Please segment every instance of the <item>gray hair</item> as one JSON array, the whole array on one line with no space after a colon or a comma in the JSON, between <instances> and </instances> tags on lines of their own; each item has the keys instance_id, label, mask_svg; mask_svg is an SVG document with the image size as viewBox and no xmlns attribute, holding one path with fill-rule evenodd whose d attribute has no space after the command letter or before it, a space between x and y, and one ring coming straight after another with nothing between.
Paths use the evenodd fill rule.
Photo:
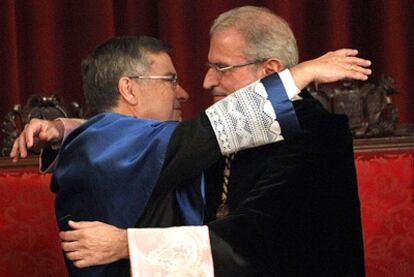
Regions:
<instances>
[{"instance_id":1,"label":"gray hair","mask_svg":"<svg viewBox=\"0 0 414 277\"><path fill-rule=\"evenodd\" d=\"M120 96L118 90L118 83L121 77L143 74L151 66L148 57L148 53L158 54L163 52L168 53L170 49L169 45L153 37L141 36L139 37L116 37L109 40L98 46L89 57L82 61L81 66L84 95L91 115L107 111L116 106Z\"/></svg>"},{"instance_id":2,"label":"gray hair","mask_svg":"<svg viewBox=\"0 0 414 277\"><path fill-rule=\"evenodd\" d=\"M272 12L268 9L263 7L245 6L230 10L220 15L214 22L210 30L211 37L214 33L227 28L234 28L245 38L247 46L244 52L245 57L250 61L255 61L270 58L275 58L279 60L284 67L288 68L298 63L298 50L296 40L292 31L286 21Z\"/></svg>"}]
</instances>

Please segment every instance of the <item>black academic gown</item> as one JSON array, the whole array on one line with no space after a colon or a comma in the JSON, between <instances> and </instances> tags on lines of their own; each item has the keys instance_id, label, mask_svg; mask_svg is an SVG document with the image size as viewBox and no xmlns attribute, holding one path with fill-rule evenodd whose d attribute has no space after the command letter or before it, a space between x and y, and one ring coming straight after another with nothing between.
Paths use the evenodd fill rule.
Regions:
<instances>
[{"instance_id":1,"label":"black academic gown","mask_svg":"<svg viewBox=\"0 0 414 277\"><path fill-rule=\"evenodd\" d=\"M294 139L243 151L237 153L232 163L229 185L228 202L231 212L229 216L221 220L215 220L215 213L220 202L224 164L223 159L208 170L207 179L207 217L216 276L364 276L364 261L360 209L353 155L352 137L349 130L346 116L329 114L308 94L304 92L300 101L295 101L294 105L303 133Z\"/></svg>"}]
</instances>

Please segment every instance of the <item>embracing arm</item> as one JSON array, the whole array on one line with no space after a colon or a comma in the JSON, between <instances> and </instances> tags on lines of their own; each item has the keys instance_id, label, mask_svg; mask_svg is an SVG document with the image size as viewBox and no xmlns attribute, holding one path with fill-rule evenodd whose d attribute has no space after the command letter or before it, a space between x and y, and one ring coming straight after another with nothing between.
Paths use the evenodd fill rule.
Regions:
<instances>
[{"instance_id":1,"label":"embracing arm","mask_svg":"<svg viewBox=\"0 0 414 277\"><path fill-rule=\"evenodd\" d=\"M319 72L322 74L328 74L326 75L334 74L328 79L333 82L333 78L337 78L336 80L343 78L353 78L352 74L354 74L352 68L346 68L347 63L348 59L351 66L354 62L353 60L349 60L349 54L345 53L344 54L342 50L338 50L340 51L332 52L334 53L326 58L332 61L341 61L340 65L334 63L334 64L327 63L325 59L321 60L317 60L313 63L316 69L327 65L329 69L329 66L337 67L337 66L341 67L338 74L336 75L328 69L328 72L315 70L316 71L309 71L309 66L313 64L307 64L305 68L307 72L312 72L311 75L314 75L314 72ZM78 244L72 244L73 248L67 251L75 252L79 252L77 260L81 263L81 261L88 259L87 255L83 255L83 248L81 247L82 243ZM92 258L93 262L90 262L89 265L106 263L108 260L104 257L100 257L97 261ZM368 70L364 73L359 74L355 77L361 80L371 73L367 71L370 69L365 69ZM323 81L320 76L311 76L310 79L307 76L305 79L305 83L312 79L312 78L317 81ZM215 136L214 131L211 127L205 127L210 130L208 130L209 136L215 140ZM204 126L209 126L209 121L204 114L204 119L197 119L201 121L200 125L201 124L207 124ZM220 148L218 145L215 145L215 155L221 155ZM113 261L123 255L117 255L111 256L113 257L109 261ZM296 71L292 69L294 73L293 77L296 83L295 73L296 74L301 71ZM186 127L190 132L195 129L193 129L184 125L183 125L185 129ZM174 177L174 171L170 171L170 176ZM199 156L199 160L205 159L205 156ZM363 66L370 65L367 60ZM73 231L64 232L67 234L71 233ZM182 138L185 142L185 136L182 136ZM103 238L96 237L97 241L98 240ZM191 152L187 155L191 156L192 154ZM82 244L86 246L86 241ZM347 60L344 62L340 59ZM356 63L360 63L359 59ZM206 148L205 151L206 151L210 148ZM183 154L184 159L186 154ZM91 253L91 255L97 255L92 253ZM358 66L357 64L353 66ZM301 86L303 86L303 82ZM64 250L66 250L65 248L64 246ZM168 179L165 180L168 181ZM210 154L212 153L207 153ZM104 223L99 223L102 224ZM90 227L93 228L95 227ZM82 230L85 231L87 230ZM101 252L104 253L106 252Z\"/></svg>"},{"instance_id":2,"label":"embracing arm","mask_svg":"<svg viewBox=\"0 0 414 277\"><path fill-rule=\"evenodd\" d=\"M332 82L343 79L347 79L366 80L371 73L371 69L367 68L371 65L371 61L357 57L358 51L354 49L341 49L336 51L330 52L316 59L304 62L295 66L290 69L294 83L300 91L311 82L322 83ZM41 148L55 144L60 144L64 135L60 125L55 125L50 121L40 120L34 119L28 124L20 135L15 141L10 156L15 162L20 157L24 158L27 157L27 149L34 148ZM75 119L71 121L65 120L69 126L72 122L73 126L78 126L84 121ZM290 99L294 97L290 93L291 89L287 87L287 92ZM65 135L69 132L65 126ZM229 151L238 151L235 149ZM210 120L215 121L212 117ZM59 120L55 123L59 124Z\"/></svg>"},{"instance_id":3,"label":"embracing arm","mask_svg":"<svg viewBox=\"0 0 414 277\"><path fill-rule=\"evenodd\" d=\"M128 243L127 230L118 228L114 226L100 222L77 222L69 221L68 223L72 230L60 232L61 245L67 258L73 261L75 266L81 268L90 267L88 266L106 264L120 260L129 257L128 248Z\"/></svg>"}]
</instances>

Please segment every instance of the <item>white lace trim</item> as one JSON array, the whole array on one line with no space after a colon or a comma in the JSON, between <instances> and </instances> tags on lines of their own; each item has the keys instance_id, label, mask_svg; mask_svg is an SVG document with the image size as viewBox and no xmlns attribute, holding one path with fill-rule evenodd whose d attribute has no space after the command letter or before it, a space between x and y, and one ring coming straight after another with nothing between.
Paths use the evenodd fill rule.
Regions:
<instances>
[{"instance_id":1,"label":"white lace trim","mask_svg":"<svg viewBox=\"0 0 414 277\"><path fill-rule=\"evenodd\" d=\"M225 155L244 149L258 146L284 140L281 134L281 129L276 117L276 114L271 103L268 99L268 95L262 83L257 81L239 90L213 105L206 110L206 114L210 120L212 126L217 138L222 154Z\"/></svg>"},{"instance_id":2,"label":"white lace trim","mask_svg":"<svg viewBox=\"0 0 414 277\"><path fill-rule=\"evenodd\" d=\"M184 226L183 227L155 228L128 229L128 240L129 246L132 276L136 277L139 276L197 276L214 277L214 271L209 238L208 226Z\"/></svg>"}]
</instances>

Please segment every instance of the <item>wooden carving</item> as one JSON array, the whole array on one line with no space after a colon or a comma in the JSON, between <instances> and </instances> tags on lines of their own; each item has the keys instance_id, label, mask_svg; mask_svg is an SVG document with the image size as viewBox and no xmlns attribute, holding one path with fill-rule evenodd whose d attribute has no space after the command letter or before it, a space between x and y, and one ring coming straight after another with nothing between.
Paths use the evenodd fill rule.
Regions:
<instances>
[{"instance_id":1,"label":"wooden carving","mask_svg":"<svg viewBox=\"0 0 414 277\"><path fill-rule=\"evenodd\" d=\"M69 106L65 106L62 98L56 95L46 96L32 95L28 100L25 106L23 108L20 104L14 106L13 110L7 114L2 124L1 131L3 135L3 147L1 151L1 156L6 156L10 153L13 143L24 127L24 125L34 118L53 120L59 117L75 117L79 118L83 117L83 113L78 103L72 102Z\"/></svg>"},{"instance_id":2,"label":"wooden carving","mask_svg":"<svg viewBox=\"0 0 414 277\"><path fill-rule=\"evenodd\" d=\"M412 130L405 130L406 134L401 134L401 130L397 130L398 116L398 110L392 102L389 96L397 92L394 86L393 79L382 77L378 84L353 81L346 81L338 82L334 88L326 85L317 87L313 86L308 88L312 95L321 102L322 105L330 112L347 115L349 119L349 125L355 138L360 138L383 137L398 135L412 135Z\"/></svg>"}]
</instances>

